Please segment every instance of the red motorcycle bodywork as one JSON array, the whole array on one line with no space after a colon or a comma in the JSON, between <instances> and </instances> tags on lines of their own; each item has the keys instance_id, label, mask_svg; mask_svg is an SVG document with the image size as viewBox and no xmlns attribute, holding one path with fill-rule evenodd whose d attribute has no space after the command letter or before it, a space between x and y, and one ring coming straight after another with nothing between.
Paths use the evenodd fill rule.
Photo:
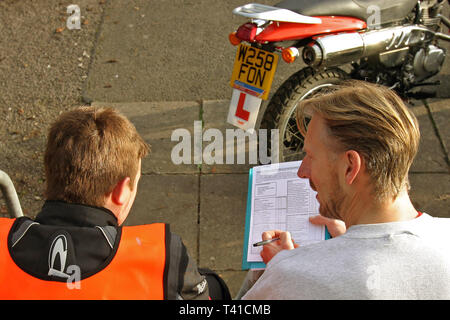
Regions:
<instances>
[{"instance_id":1,"label":"red motorcycle bodywork","mask_svg":"<svg viewBox=\"0 0 450 320\"><path fill-rule=\"evenodd\" d=\"M322 24L308 24L284 22L280 22L274 21L260 33L254 37L254 41L262 43L269 42L274 42L288 40L298 40L311 37L316 35L320 35L333 33L355 31L361 30L367 28L367 25L365 21L353 17L331 16L317 16L322 20ZM245 41L249 39L241 39Z\"/></svg>"}]
</instances>

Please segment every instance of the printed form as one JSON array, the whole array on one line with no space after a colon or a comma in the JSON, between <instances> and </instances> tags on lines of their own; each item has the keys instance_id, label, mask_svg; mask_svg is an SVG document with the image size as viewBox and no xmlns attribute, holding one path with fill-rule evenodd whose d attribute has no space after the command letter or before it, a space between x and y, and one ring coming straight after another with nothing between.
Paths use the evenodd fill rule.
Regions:
<instances>
[{"instance_id":1,"label":"printed form","mask_svg":"<svg viewBox=\"0 0 450 320\"><path fill-rule=\"evenodd\" d=\"M295 242L301 245L304 245L320 241L325 239L325 228L322 226L315 226L309 222L309 217L319 214L319 204L316 198L316 192L311 189L308 179L300 179L297 174L301 161L289 162L253 167L252 196L249 239L247 251L247 261L252 261L257 262L262 261L260 254L262 247L253 247L253 243L261 241L261 236L264 231L276 229L289 231Z\"/></svg>"}]
</instances>

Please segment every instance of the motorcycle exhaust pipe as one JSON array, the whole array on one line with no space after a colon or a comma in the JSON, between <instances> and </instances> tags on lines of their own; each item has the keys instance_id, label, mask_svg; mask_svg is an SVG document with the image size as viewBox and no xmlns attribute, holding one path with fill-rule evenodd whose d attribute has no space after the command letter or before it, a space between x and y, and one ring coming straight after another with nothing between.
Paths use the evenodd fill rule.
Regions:
<instances>
[{"instance_id":1,"label":"motorcycle exhaust pipe","mask_svg":"<svg viewBox=\"0 0 450 320\"><path fill-rule=\"evenodd\" d=\"M417 26L399 26L361 33L355 32L323 36L316 39L304 47L302 54L303 59L305 63L313 67L324 66L328 67L341 65L355 61L360 59L392 50L396 50L420 43L431 41L435 35L435 33L423 27Z\"/></svg>"}]
</instances>

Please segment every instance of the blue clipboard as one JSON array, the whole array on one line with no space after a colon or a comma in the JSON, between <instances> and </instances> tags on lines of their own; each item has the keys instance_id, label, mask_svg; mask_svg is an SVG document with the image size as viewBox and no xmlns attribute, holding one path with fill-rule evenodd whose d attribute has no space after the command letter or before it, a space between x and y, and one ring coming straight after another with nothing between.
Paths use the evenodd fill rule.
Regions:
<instances>
[{"instance_id":1,"label":"blue clipboard","mask_svg":"<svg viewBox=\"0 0 450 320\"><path fill-rule=\"evenodd\" d=\"M257 269L265 269L266 265L264 262L251 262L247 261L248 245L250 228L251 208L252 190L253 172L253 168L249 169L248 189L246 209L245 225L244 236L243 254L242 263L242 270ZM325 240L332 238L328 231L325 226Z\"/></svg>"}]
</instances>

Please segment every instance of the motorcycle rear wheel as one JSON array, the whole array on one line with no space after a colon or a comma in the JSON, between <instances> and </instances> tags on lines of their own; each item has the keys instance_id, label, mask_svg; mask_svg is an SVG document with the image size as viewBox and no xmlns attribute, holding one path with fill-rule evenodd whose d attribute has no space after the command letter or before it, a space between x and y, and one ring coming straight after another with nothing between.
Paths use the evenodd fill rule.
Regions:
<instances>
[{"instance_id":1,"label":"motorcycle rear wheel","mask_svg":"<svg viewBox=\"0 0 450 320\"><path fill-rule=\"evenodd\" d=\"M338 68L331 68L320 71L307 67L290 76L278 89L270 101L261 121L260 129L267 129L268 135L270 135L270 129L279 129L279 135L278 145L279 149L279 162L283 162L299 160L303 159L304 154L302 150L303 146L303 138L298 130L296 120L296 111L299 101L310 98L314 95L349 78L348 74L344 71ZM268 151L267 155L272 155L272 146L269 137L267 140Z\"/></svg>"}]
</instances>

